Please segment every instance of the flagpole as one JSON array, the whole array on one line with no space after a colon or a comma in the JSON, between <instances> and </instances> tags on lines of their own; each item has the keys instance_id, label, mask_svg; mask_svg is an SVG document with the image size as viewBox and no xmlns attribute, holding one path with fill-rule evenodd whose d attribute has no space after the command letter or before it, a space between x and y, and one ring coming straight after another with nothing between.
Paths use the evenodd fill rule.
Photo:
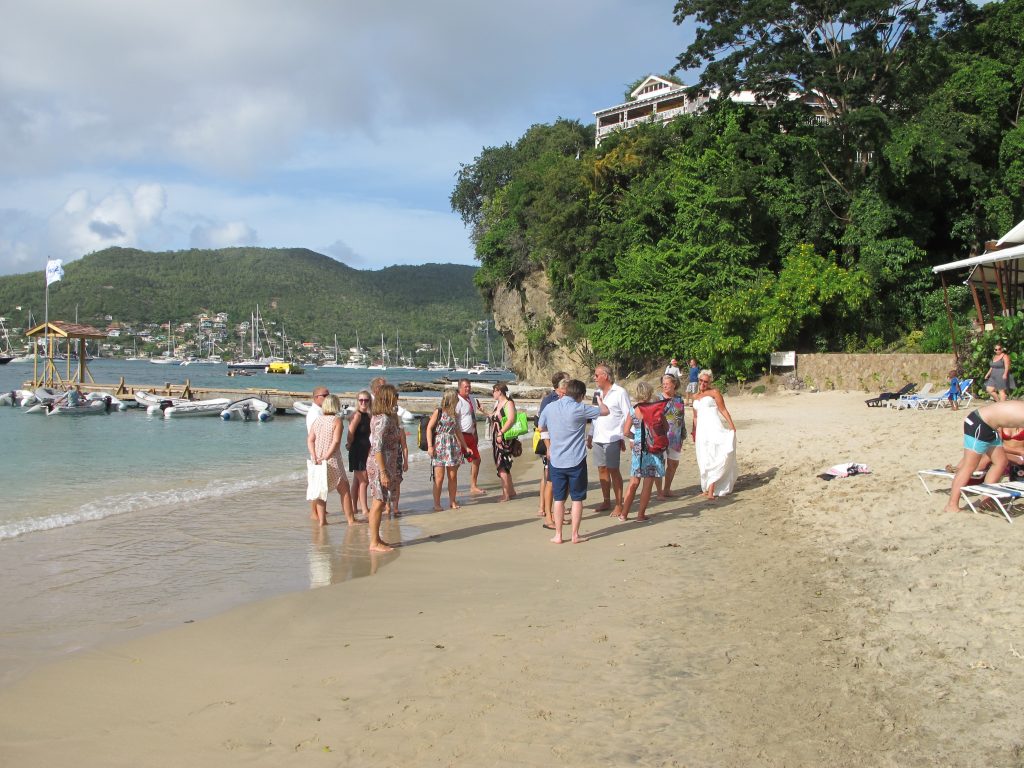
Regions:
<instances>
[{"instance_id":1,"label":"flagpole","mask_svg":"<svg viewBox=\"0 0 1024 768\"><path fill-rule=\"evenodd\" d=\"M44 295L44 352L46 356L44 362L44 373L42 386L47 386L47 374L51 362L49 354L48 331L48 308L49 274L49 268L50 262L48 259L47 266L46 285Z\"/></svg>"}]
</instances>

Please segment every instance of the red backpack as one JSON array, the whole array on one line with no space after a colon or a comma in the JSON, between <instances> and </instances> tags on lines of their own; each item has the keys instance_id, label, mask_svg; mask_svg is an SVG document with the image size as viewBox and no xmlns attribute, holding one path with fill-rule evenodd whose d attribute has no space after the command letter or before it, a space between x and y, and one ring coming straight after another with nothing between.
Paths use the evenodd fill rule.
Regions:
<instances>
[{"instance_id":1,"label":"red backpack","mask_svg":"<svg viewBox=\"0 0 1024 768\"><path fill-rule=\"evenodd\" d=\"M635 406L641 416L641 449L644 454L663 453L668 447L669 443L668 438L669 426L664 411L671 401L667 400L660 400L654 402L638 404Z\"/></svg>"}]
</instances>

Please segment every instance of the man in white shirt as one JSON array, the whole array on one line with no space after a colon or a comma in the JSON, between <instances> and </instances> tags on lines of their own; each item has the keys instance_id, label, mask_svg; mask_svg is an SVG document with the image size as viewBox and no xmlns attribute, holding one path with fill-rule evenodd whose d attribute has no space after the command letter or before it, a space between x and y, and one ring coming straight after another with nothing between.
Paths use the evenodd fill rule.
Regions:
<instances>
[{"instance_id":1,"label":"man in white shirt","mask_svg":"<svg viewBox=\"0 0 1024 768\"><path fill-rule=\"evenodd\" d=\"M673 375L677 377L677 379L681 377L681 372L678 366L678 362L677 358L672 358L670 362L669 366L667 366L663 375Z\"/></svg>"},{"instance_id":2,"label":"man in white shirt","mask_svg":"<svg viewBox=\"0 0 1024 768\"><path fill-rule=\"evenodd\" d=\"M307 435L311 429L313 424L318 417L323 415L322 406L323 399L329 395L329 391L327 387L323 386L316 386L312 392L312 404L306 415L306 419Z\"/></svg>"},{"instance_id":3,"label":"man in white shirt","mask_svg":"<svg viewBox=\"0 0 1024 768\"><path fill-rule=\"evenodd\" d=\"M456 414L459 419L459 427L463 434L468 450L467 459L471 464L471 471L470 494L475 495L481 495L487 492L478 486L478 476L481 462L481 458L477 443L477 433L476 414L480 408L479 400L471 395L471 382L464 378L458 382L458 394L459 398L456 407Z\"/></svg>"},{"instance_id":4,"label":"man in white shirt","mask_svg":"<svg viewBox=\"0 0 1024 768\"><path fill-rule=\"evenodd\" d=\"M323 399L329 395L328 387L323 386L316 386L312 392L312 404L306 415L306 426L308 434L317 418L323 415L322 407ZM311 517L317 520L317 501L313 500L310 505L312 510Z\"/></svg>"},{"instance_id":5,"label":"man in white shirt","mask_svg":"<svg viewBox=\"0 0 1024 768\"><path fill-rule=\"evenodd\" d=\"M595 508L599 511L611 511L612 516L621 515L623 494L620 466L621 454L625 452L624 425L631 419L632 407L628 394L622 387L614 383L610 367L600 363L594 369L594 379L609 413L594 420L592 424L592 434L588 435L587 447L592 449L598 470L603 499L602 503ZM614 494L615 506L611 506L611 495Z\"/></svg>"}]
</instances>

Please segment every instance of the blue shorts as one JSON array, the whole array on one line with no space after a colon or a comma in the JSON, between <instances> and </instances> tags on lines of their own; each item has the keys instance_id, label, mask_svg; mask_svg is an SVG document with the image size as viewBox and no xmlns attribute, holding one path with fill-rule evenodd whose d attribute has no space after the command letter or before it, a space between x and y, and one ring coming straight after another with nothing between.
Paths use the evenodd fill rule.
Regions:
<instances>
[{"instance_id":1,"label":"blue shorts","mask_svg":"<svg viewBox=\"0 0 1024 768\"><path fill-rule=\"evenodd\" d=\"M561 468L549 465L549 477L552 488L553 500L564 502L568 496L573 501L583 501L586 497L588 478L586 459L579 464L570 468Z\"/></svg>"},{"instance_id":2,"label":"blue shorts","mask_svg":"<svg viewBox=\"0 0 1024 768\"><path fill-rule=\"evenodd\" d=\"M964 448L973 452L984 455L990 450L1002 445L1002 439L998 432L982 420L977 409L964 419Z\"/></svg>"}]
</instances>

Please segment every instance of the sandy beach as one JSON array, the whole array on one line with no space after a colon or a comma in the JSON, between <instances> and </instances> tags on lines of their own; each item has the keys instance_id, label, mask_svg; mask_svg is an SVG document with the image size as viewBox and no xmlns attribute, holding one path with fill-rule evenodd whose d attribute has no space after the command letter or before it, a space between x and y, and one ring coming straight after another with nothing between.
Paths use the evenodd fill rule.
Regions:
<instances>
[{"instance_id":1,"label":"sandy beach","mask_svg":"<svg viewBox=\"0 0 1024 768\"><path fill-rule=\"evenodd\" d=\"M520 498L500 505L489 455L480 474L491 494L458 510L408 517L411 534L396 554L383 555L374 574L324 588L285 595L44 666L0 691L0 764L12 766L438 765L539 766L979 766L1024 764L1024 716L1016 702L1024 681L1024 609L1015 584L1024 567L1024 526L993 514L943 514L944 494L926 495L915 471L957 461L963 412L867 409L864 393L828 392L728 397L738 433L739 478L735 494L713 503L700 498L691 444L685 448L673 499L653 504L650 524L621 523L589 508L601 497L592 481L581 545L552 545L536 514L538 462L518 459L513 471ZM868 464L873 473L824 483L816 475L842 461ZM294 525L308 526L302 488L295 487Z\"/></svg>"}]
</instances>

